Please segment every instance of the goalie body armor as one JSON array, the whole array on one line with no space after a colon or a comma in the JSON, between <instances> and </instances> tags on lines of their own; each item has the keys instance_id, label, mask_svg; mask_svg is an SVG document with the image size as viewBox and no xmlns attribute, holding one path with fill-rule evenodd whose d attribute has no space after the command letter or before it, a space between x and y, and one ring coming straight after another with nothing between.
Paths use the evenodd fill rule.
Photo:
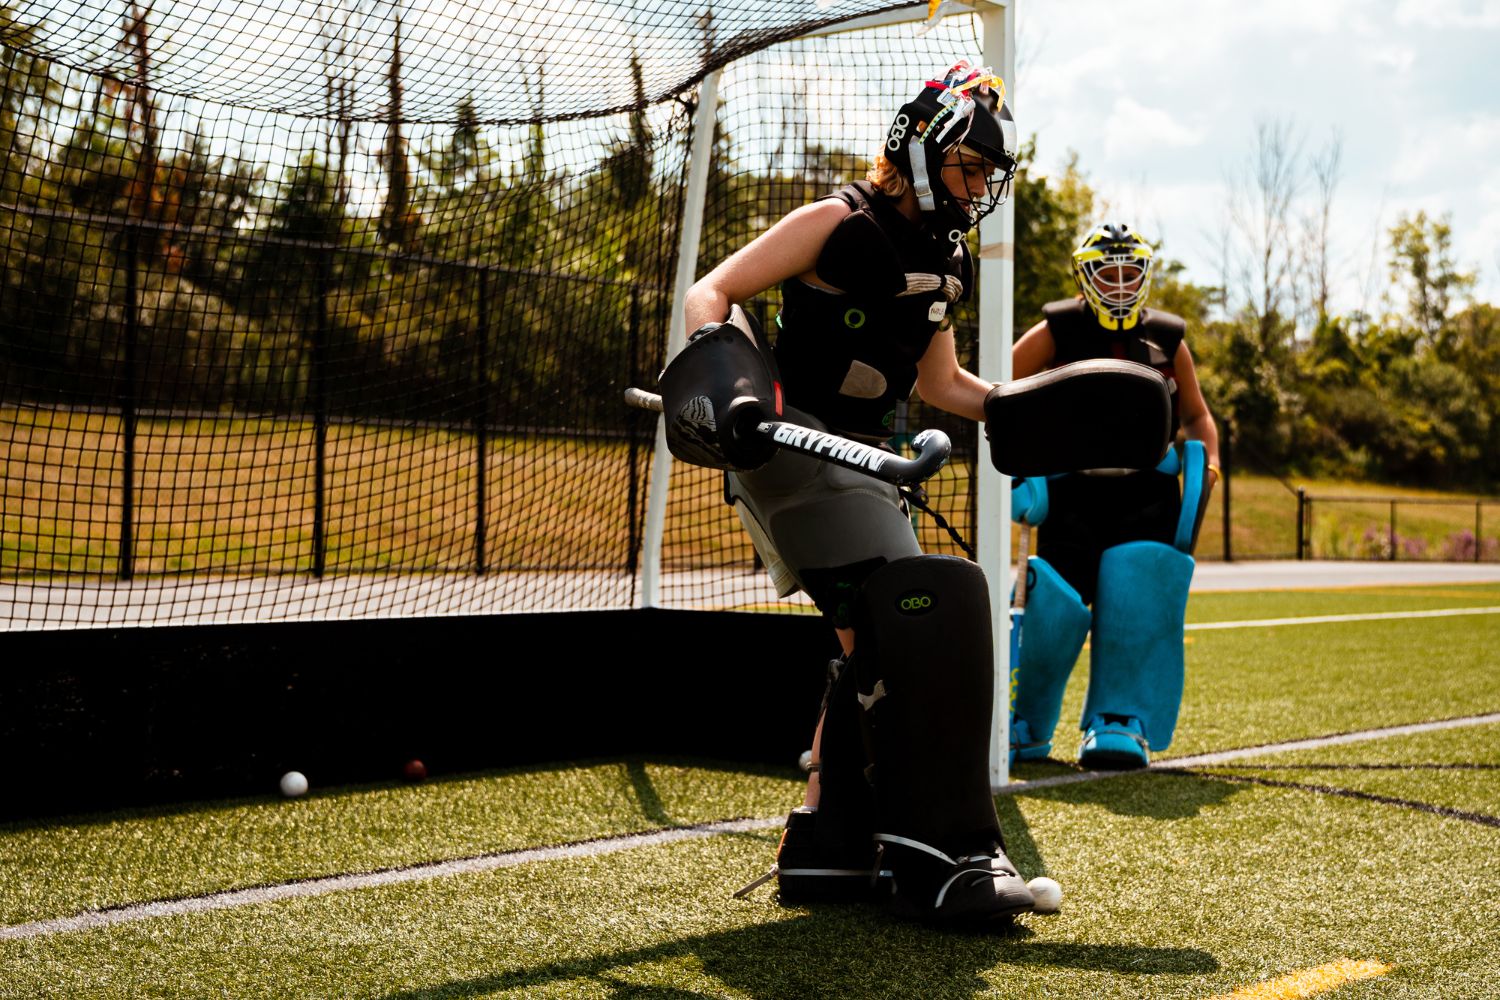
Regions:
<instances>
[{"instance_id":1,"label":"goalie body armor","mask_svg":"<svg viewBox=\"0 0 1500 1000\"><path fill-rule=\"evenodd\" d=\"M692 333L685 347L673 357L659 378L669 451L679 460L710 468L752 470L765 464L777 450L773 443L753 433L756 423L779 418L783 409L779 379L760 327L736 304L725 323L709 323Z\"/></svg>"},{"instance_id":2,"label":"goalie body armor","mask_svg":"<svg viewBox=\"0 0 1500 1000\"><path fill-rule=\"evenodd\" d=\"M1159 542L1142 541L1123 544L1106 550L1100 560L1097 595L1093 607L1093 630L1090 645L1090 676L1080 727L1085 733L1095 728L1102 716L1138 718L1147 749L1157 752L1167 749L1172 739L1184 689L1184 623L1194 559L1185 553Z\"/></svg>"},{"instance_id":3,"label":"goalie body armor","mask_svg":"<svg viewBox=\"0 0 1500 1000\"><path fill-rule=\"evenodd\" d=\"M1185 323L1179 316L1147 308L1142 310L1139 321L1128 331L1121 332L1106 330L1080 297L1045 304L1042 309L1055 345L1053 367L1087 359L1110 358L1138 362L1154 369L1167 379L1171 397L1171 430L1174 438L1179 425L1177 385L1175 379L1175 358L1185 333Z\"/></svg>"},{"instance_id":4,"label":"goalie body armor","mask_svg":"<svg viewBox=\"0 0 1500 1000\"><path fill-rule=\"evenodd\" d=\"M893 201L865 182L856 182L827 197L842 199L852 210L828 238L815 267L819 278L840 292L831 292L794 278L782 284L783 308L777 319L775 355L790 405L820 417L833 431L852 437L883 440L892 434L896 404L909 398L917 377L917 365L954 302L963 301L973 283L972 262L966 245L938 240L899 212Z\"/></svg>"},{"instance_id":5,"label":"goalie body armor","mask_svg":"<svg viewBox=\"0 0 1500 1000\"><path fill-rule=\"evenodd\" d=\"M1029 891L1006 857L989 783L988 757L995 683L988 594L983 572L973 563L950 556L923 555L890 562L867 577L855 606L856 647L852 662L872 790L874 840L894 880L897 906L914 915L937 919L984 919L1028 911L1033 906Z\"/></svg>"}]
</instances>

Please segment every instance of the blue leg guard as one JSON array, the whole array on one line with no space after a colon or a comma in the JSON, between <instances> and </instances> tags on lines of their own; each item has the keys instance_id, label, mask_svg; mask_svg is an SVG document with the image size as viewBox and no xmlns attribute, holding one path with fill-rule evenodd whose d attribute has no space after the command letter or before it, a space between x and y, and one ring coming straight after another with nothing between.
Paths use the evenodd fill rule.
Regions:
<instances>
[{"instance_id":1,"label":"blue leg guard","mask_svg":"<svg viewBox=\"0 0 1500 1000\"><path fill-rule=\"evenodd\" d=\"M1015 760L1041 759L1049 755L1053 733L1058 722L1065 686L1090 629L1091 614L1076 592L1045 559L1033 556L1028 562L1026 610L1020 620L1020 652L1015 682L1011 742Z\"/></svg>"},{"instance_id":2,"label":"blue leg guard","mask_svg":"<svg viewBox=\"0 0 1500 1000\"><path fill-rule=\"evenodd\" d=\"M1149 762L1147 752L1167 749L1173 736L1184 687L1183 626L1194 559L1172 547L1156 542L1132 542L1107 549L1101 558L1094 617L1089 685L1081 722L1084 738L1079 761L1087 767L1114 768L1143 767Z\"/></svg>"}]
</instances>

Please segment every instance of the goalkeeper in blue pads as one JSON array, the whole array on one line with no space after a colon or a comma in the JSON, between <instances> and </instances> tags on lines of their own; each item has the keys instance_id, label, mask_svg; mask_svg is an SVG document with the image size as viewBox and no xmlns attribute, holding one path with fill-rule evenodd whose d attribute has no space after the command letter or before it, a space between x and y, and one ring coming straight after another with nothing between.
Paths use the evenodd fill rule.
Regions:
<instances>
[{"instance_id":1,"label":"goalkeeper in blue pads","mask_svg":"<svg viewBox=\"0 0 1500 1000\"><path fill-rule=\"evenodd\" d=\"M1016 380L1089 359L1117 359L1143 364L1163 376L1170 394L1170 439L1182 431L1188 441L1181 452L1169 451L1156 469L1092 468L1019 480L1013 495L1013 518L1038 532L1037 552L1027 567L1019 660L1013 687L1012 754L1016 761L1050 756L1065 686L1086 639L1091 638L1088 688L1081 720L1080 764L1093 769L1142 768L1172 741L1184 687L1183 624L1197 536L1210 492L1218 477L1218 430L1201 391L1179 316L1147 308L1153 249L1127 225L1105 224L1095 227L1071 256L1079 296L1045 305L1042 319L1014 344L1013 371ZM1156 413L1118 412L1104 417L1111 422L1159 420ZM1094 433L1086 424L1077 433Z\"/></svg>"}]
</instances>

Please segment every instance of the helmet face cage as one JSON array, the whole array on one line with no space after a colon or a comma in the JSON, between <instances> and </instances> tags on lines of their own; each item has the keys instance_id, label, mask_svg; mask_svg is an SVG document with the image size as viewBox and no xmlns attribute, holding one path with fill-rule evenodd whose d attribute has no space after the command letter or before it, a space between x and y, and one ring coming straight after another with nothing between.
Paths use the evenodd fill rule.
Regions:
<instances>
[{"instance_id":1,"label":"helmet face cage","mask_svg":"<svg viewBox=\"0 0 1500 1000\"><path fill-rule=\"evenodd\" d=\"M1110 330L1128 330L1134 327L1149 293L1153 256L1152 248L1133 231L1124 225L1107 224L1095 228L1072 255L1072 270L1081 292L1102 326Z\"/></svg>"},{"instance_id":2,"label":"helmet face cage","mask_svg":"<svg viewBox=\"0 0 1500 1000\"><path fill-rule=\"evenodd\" d=\"M985 68L978 69L961 60L946 73L942 81L929 81L917 97L901 108L887 135L885 155L911 183L921 211L932 232L956 244L981 219L1007 198L1016 166L1017 146L1014 122L1003 100L1004 82ZM945 180L945 172L978 164L988 167L985 194L979 198L954 196ZM957 165L948 161L949 153L958 148Z\"/></svg>"},{"instance_id":3,"label":"helmet face cage","mask_svg":"<svg viewBox=\"0 0 1500 1000\"><path fill-rule=\"evenodd\" d=\"M958 145L953 162L945 160L943 168L944 172L962 172L976 167L984 171L984 193L976 197L957 197L948 190L948 196L965 210L975 225L1008 199L1015 173L1014 160L1005 165L997 164L993 159L970 147L968 143ZM967 185L960 181L959 188L967 190Z\"/></svg>"}]
</instances>

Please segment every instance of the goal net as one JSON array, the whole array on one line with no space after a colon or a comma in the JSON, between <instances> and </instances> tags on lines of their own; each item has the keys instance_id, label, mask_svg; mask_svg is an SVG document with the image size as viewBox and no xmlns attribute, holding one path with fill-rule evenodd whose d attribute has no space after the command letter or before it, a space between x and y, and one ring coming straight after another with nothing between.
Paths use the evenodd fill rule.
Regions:
<instances>
[{"instance_id":1,"label":"goal net","mask_svg":"<svg viewBox=\"0 0 1500 1000\"><path fill-rule=\"evenodd\" d=\"M651 387L665 358L699 79L720 70L699 275L795 207L862 176L890 118L919 82L981 49L976 17L952 14L920 30L928 6L851 0L709 3L545 2L487 5L449 0L152 4L0 2L0 629L30 629L635 608L657 417L622 405L626 386ZM672 474L661 559L664 607L808 610L807 604L775 601L714 474L678 464ZM928 487L932 503L963 537L972 534L975 429L913 404L892 441L934 425L954 437L955 459ZM959 552L950 535L921 515L915 525L928 551ZM973 360L973 306L958 315L961 362ZM778 304L774 290L749 305L771 326Z\"/></svg>"}]
</instances>

